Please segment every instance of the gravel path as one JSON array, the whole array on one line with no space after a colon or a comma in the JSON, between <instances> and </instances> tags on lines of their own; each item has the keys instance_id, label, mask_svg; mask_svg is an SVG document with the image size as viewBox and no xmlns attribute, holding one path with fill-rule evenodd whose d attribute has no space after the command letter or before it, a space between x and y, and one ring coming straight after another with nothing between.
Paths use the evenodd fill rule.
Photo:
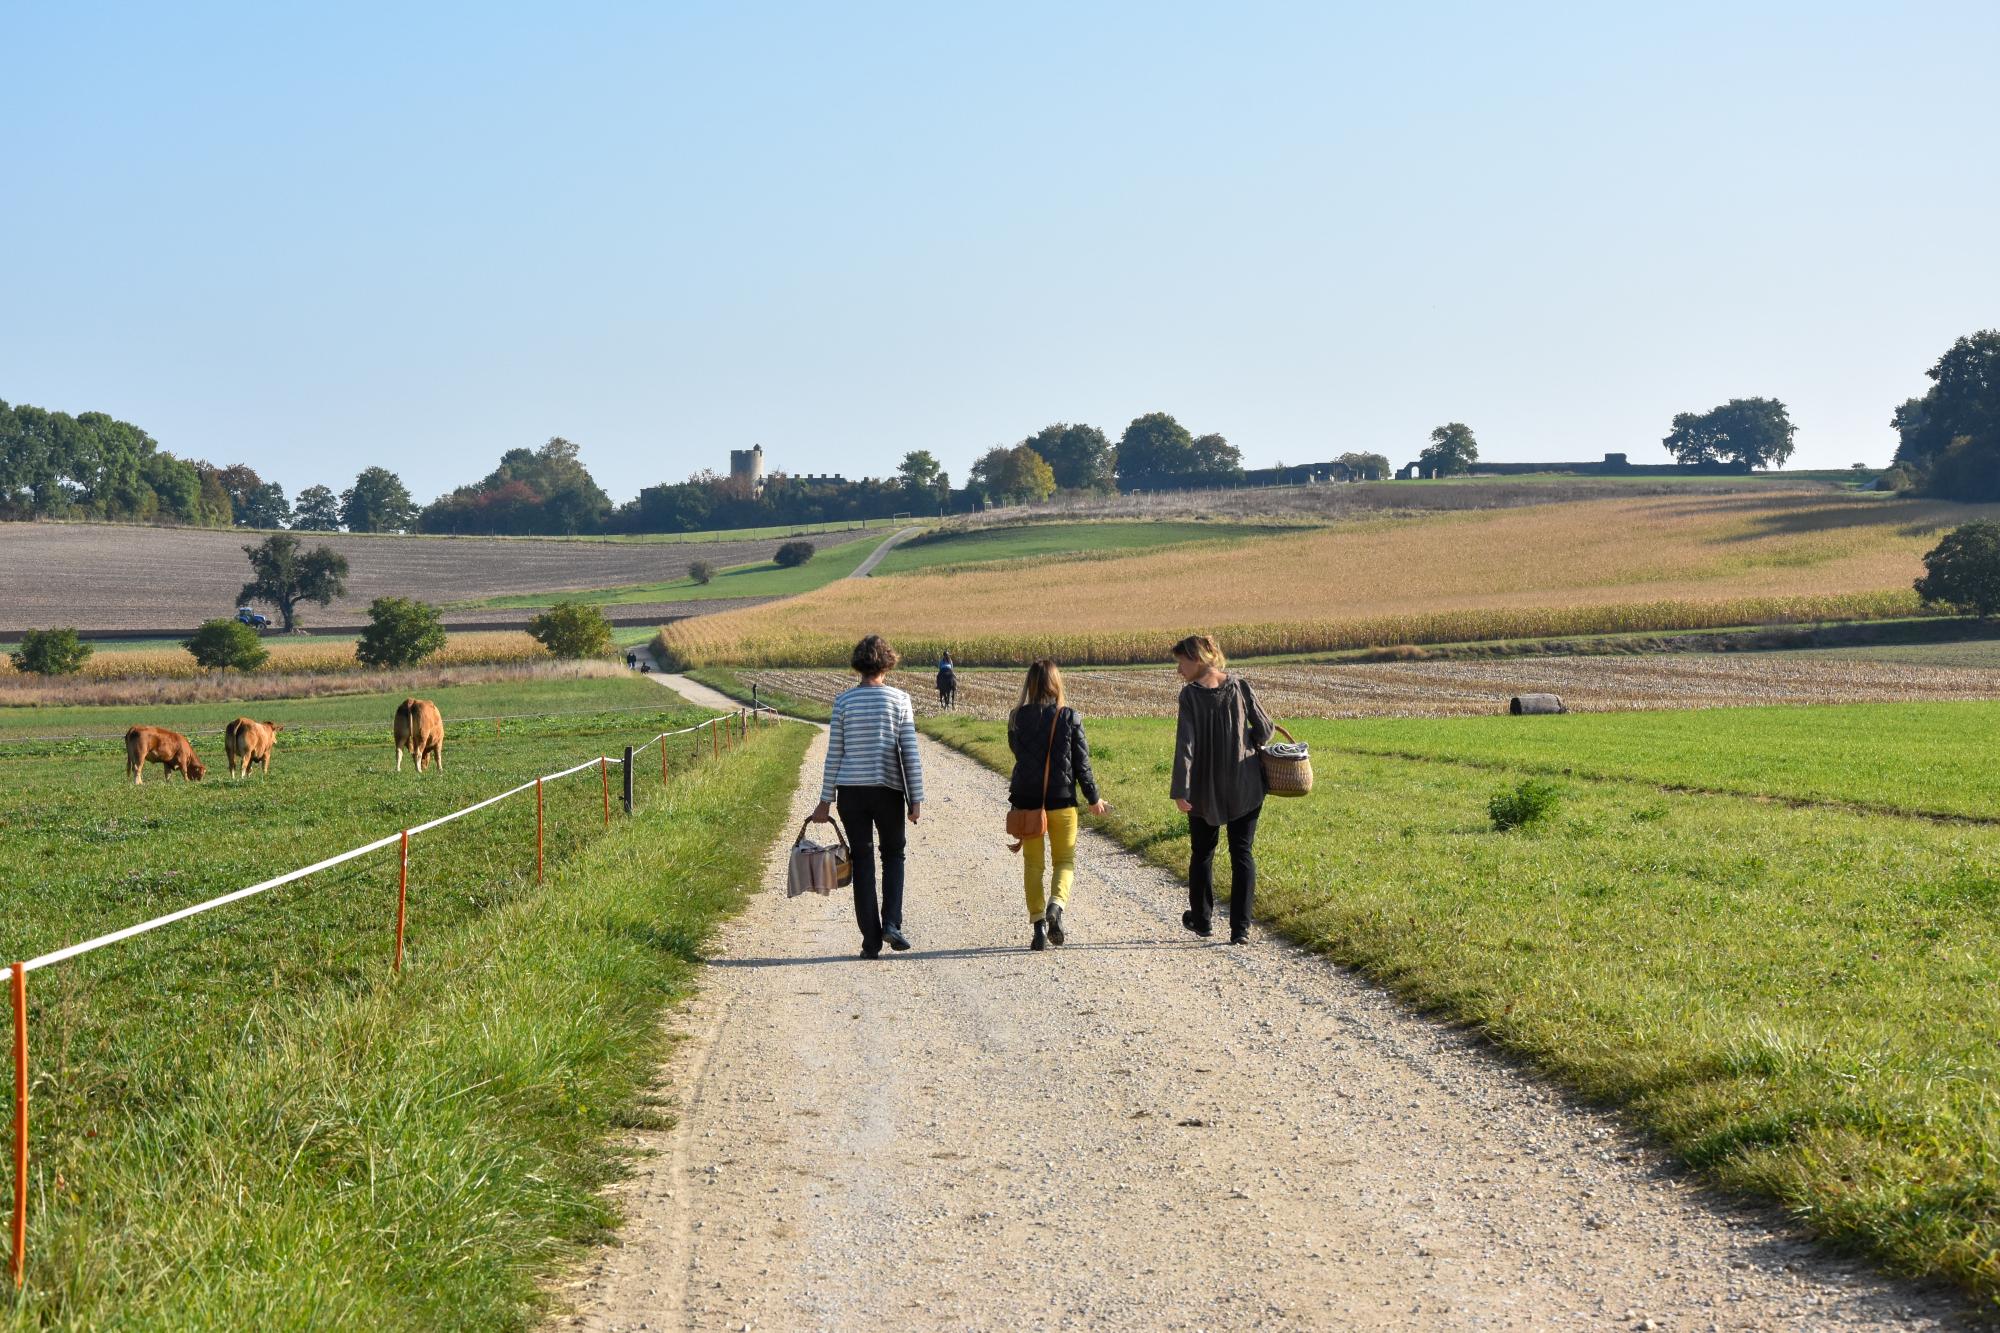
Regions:
<instances>
[{"instance_id":1,"label":"gravel path","mask_svg":"<svg viewBox=\"0 0 2000 1333\"><path fill-rule=\"evenodd\" d=\"M920 528L913 527L900 530L883 541L847 578L867 578L892 549L904 541L920 532Z\"/></svg>"},{"instance_id":2,"label":"gravel path","mask_svg":"<svg viewBox=\"0 0 2000 1333\"><path fill-rule=\"evenodd\" d=\"M1790 1237L1769 1216L1716 1203L1616 1126L1340 971L1264 936L1246 949L1199 942L1179 928L1180 885L1092 832L1082 840L1066 948L1029 953L1018 866L1000 835L1003 783L970 760L923 742L930 800L912 838L906 927L916 951L863 962L845 898L786 900L775 847L764 892L723 932L701 998L673 1020L688 1039L660 1075L659 1091L681 1110L677 1127L635 1137L636 1175L617 1189L628 1225L576 1285L560 1327L598 1330L841 1328L1956 1328L1949 1300L1886 1281ZM812 803L823 740L813 747L791 817L794 829Z\"/></svg>"}]
</instances>

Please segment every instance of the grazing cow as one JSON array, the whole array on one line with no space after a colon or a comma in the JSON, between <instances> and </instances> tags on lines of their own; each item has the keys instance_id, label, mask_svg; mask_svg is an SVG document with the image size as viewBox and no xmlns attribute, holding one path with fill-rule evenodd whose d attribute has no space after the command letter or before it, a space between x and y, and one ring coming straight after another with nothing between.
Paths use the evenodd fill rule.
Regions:
<instances>
[{"instance_id":1,"label":"grazing cow","mask_svg":"<svg viewBox=\"0 0 2000 1333\"><path fill-rule=\"evenodd\" d=\"M264 774L268 774L275 734L283 729L281 724L254 721L248 718L239 717L228 724L225 730L225 745L231 777L246 777L253 763L261 762Z\"/></svg>"},{"instance_id":2,"label":"grazing cow","mask_svg":"<svg viewBox=\"0 0 2000 1333\"><path fill-rule=\"evenodd\" d=\"M147 761L159 761L168 776L177 771L188 781L201 780L205 777L205 767L196 756L189 740L180 733L162 728L141 725L131 727L125 735L127 774L135 785L143 785L143 768Z\"/></svg>"},{"instance_id":3,"label":"grazing cow","mask_svg":"<svg viewBox=\"0 0 2000 1333\"><path fill-rule=\"evenodd\" d=\"M444 734L441 716L434 703L428 700L406 698L396 711L394 727L398 772L406 749L416 760L417 772L422 773L426 757L435 758L437 771L442 772L442 751Z\"/></svg>"}]
</instances>

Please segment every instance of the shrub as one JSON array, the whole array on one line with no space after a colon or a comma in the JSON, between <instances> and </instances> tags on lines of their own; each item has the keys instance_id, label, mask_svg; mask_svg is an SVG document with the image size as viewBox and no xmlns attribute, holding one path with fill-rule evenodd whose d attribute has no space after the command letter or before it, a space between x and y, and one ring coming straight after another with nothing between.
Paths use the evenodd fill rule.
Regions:
<instances>
[{"instance_id":1,"label":"shrub","mask_svg":"<svg viewBox=\"0 0 2000 1333\"><path fill-rule=\"evenodd\" d=\"M225 671L233 667L241 671L253 671L270 656L255 629L230 618L206 621L183 646L202 668Z\"/></svg>"},{"instance_id":2,"label":"shrub","mask_svg":"<svg viewBox=\"0 0 2000 1333\"><path fill-rule=\"evenodd\" d=\"M1500 832L1536 826L1554 814L1561 801L1561 788L1547 779L1528 779L1511 789L1504 789L1494 794L1489 802L1488 813L1495 830Z\"/></svg>"},{"instance_id":3,"label":"shrub","mask_svg":"<svg viewBox=\"0 0 2000 1333\"><path fill-rule=\"evenodd\" d=\"M15 671L50 677L77 674L94 651L91 646L82 642L74 628L53 628L46 630L24 630L18 650L8 654Z\"/></svg>"},{"instance_id":4,"label":"shrub","mask_svg":"<svg viewBox=\"0 0 2000 1333\"><path fill-rule=\"evenodd\" d=\"M698 585L708 585L716 573L715 566L708 560L695 560L688 565L687 576Z\"/></svg>"},{"instance_id":5,"label":"shrub","mask_svg":"<svg viewBox=\"0 0 2000 1333\"><path fill-rule=\"evenodd\" d=\"M1985 619L2000 612L2000 524L1983 519L1964 524L1950 532L1924 558L1927 573L1913 584L1925 604L1954 607Z\"/></svg>"},{"instance_id":6,"label":"shrub","mask_svg":"<svg viewBox=\"0 0 2000 1333\"><path fill-rule=\"evenodd\" d=\"M814 556L816 549L813 543L801 540L783 543L775 553L774 560L777 565L784 568L791 568L804 565Z\"/></svg>"},{"instance_id":7,"label":"shrub","mask_svg":"<svg viewBox=\"0 0 2000 1333\"><path fill-rule=\"evenodd\" d=\"M356 658L365 666L383 668L401 668L413 666L441 650L446 643L446 635L436 608L420 600L400 597L376 598L370 605L370 623L361 635L355 649Z\"/></svg>"},{"instance_id":8,"label":"shrub","mask_svg":"<svg viewBox=\"0 0 2000 1333\"><path fill-rule=\"evenodd\" d=\"M603 614L594 606L565 601L557 603L529 621L528 633L559 659L578 659L603 655L611 649L611 626Z\"/></svg>"}]
</instances>

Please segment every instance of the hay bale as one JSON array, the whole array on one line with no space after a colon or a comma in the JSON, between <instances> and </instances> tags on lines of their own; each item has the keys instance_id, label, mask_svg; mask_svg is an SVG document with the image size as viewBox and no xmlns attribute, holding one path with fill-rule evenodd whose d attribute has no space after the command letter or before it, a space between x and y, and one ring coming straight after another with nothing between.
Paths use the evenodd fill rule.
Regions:
<instances>
[{"instance_id":1,"label":"hay bale","mask_svg":"<svg viewBox=\"0 0 2000 1333\"><path fill-rule=\"evenodd\" d=\"M1533 715L1562 714L1568 711L1558 695L1543 693L1515 696L1510 700L1509 711L1511 715Z\"/></svg>"}]
</instances>

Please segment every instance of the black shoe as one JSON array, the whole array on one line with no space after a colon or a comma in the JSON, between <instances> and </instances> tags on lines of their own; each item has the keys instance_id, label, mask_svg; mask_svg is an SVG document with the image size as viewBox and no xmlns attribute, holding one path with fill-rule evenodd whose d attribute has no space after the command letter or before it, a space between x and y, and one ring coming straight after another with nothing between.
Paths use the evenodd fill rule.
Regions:
<instances>
[{"instance_id":1,"label":"black shoe","mask_svg":"<svg viewBox=\"0 0 2000 1333\"><path fill-rule=\"evenodd\" d=\"M1046 947L1045 922L1041 919L1036 919L1033 924L1033 934L1030 945L1031 951L1044 951Z\"/></svg>"},{"instance_id":2,"label":"black shoe","mask_svg":"<svg viewBox=\"0 0 2000 1333\"><path fill-rule=\"evenodd\" d=\"M863 941L859 955L864 959L875 959L880 956L881 948L881 940L870 942Z\"/></svg>"},{"instance_id":3,"label":"black shoe","mask_svg":"<svg viewBox=\"0 0 2000 1333\"><path fill-rule=\"evenodd\" d=\"M910 943L898 927L885 926L883 930L883 937L894 951L907 951L912 947Z\"/></svg>"},{"instance_id":4,"label":"black shoe","mask_svg":"<svg viewBox=\"0 0 2000 1333\"><path fill-rule=\"evenodd\" d=\"M1045 915L1048 941L1058 947L1064 944L1066 938L1062 923L1063 909L1061 904L1052 902L1048 907Z\"/></svg>"},{"instance_id":5,"label":"black shoe","mask_svg":"<svg viewBox=\"0 0 2000 1333\"><path fill-rule=\"evenodd\" d=\"M1232 930L1229 941L1230 945L1243 945L1251 942L1247 929L1241 930Z\"/></svg>"},{"instance_id":6,"label":"black shoe","mask_svg":"<svg viewBox=\"0 0 2000 1333\"><path fill-rule=\"evenodd\" d=\"M1212 926L1207 922L1198 920L1191 909L1184 912L1181 919L1184 927L1200 937L1207 938L1212 935Z\"/></svg>"}]
</instances>

